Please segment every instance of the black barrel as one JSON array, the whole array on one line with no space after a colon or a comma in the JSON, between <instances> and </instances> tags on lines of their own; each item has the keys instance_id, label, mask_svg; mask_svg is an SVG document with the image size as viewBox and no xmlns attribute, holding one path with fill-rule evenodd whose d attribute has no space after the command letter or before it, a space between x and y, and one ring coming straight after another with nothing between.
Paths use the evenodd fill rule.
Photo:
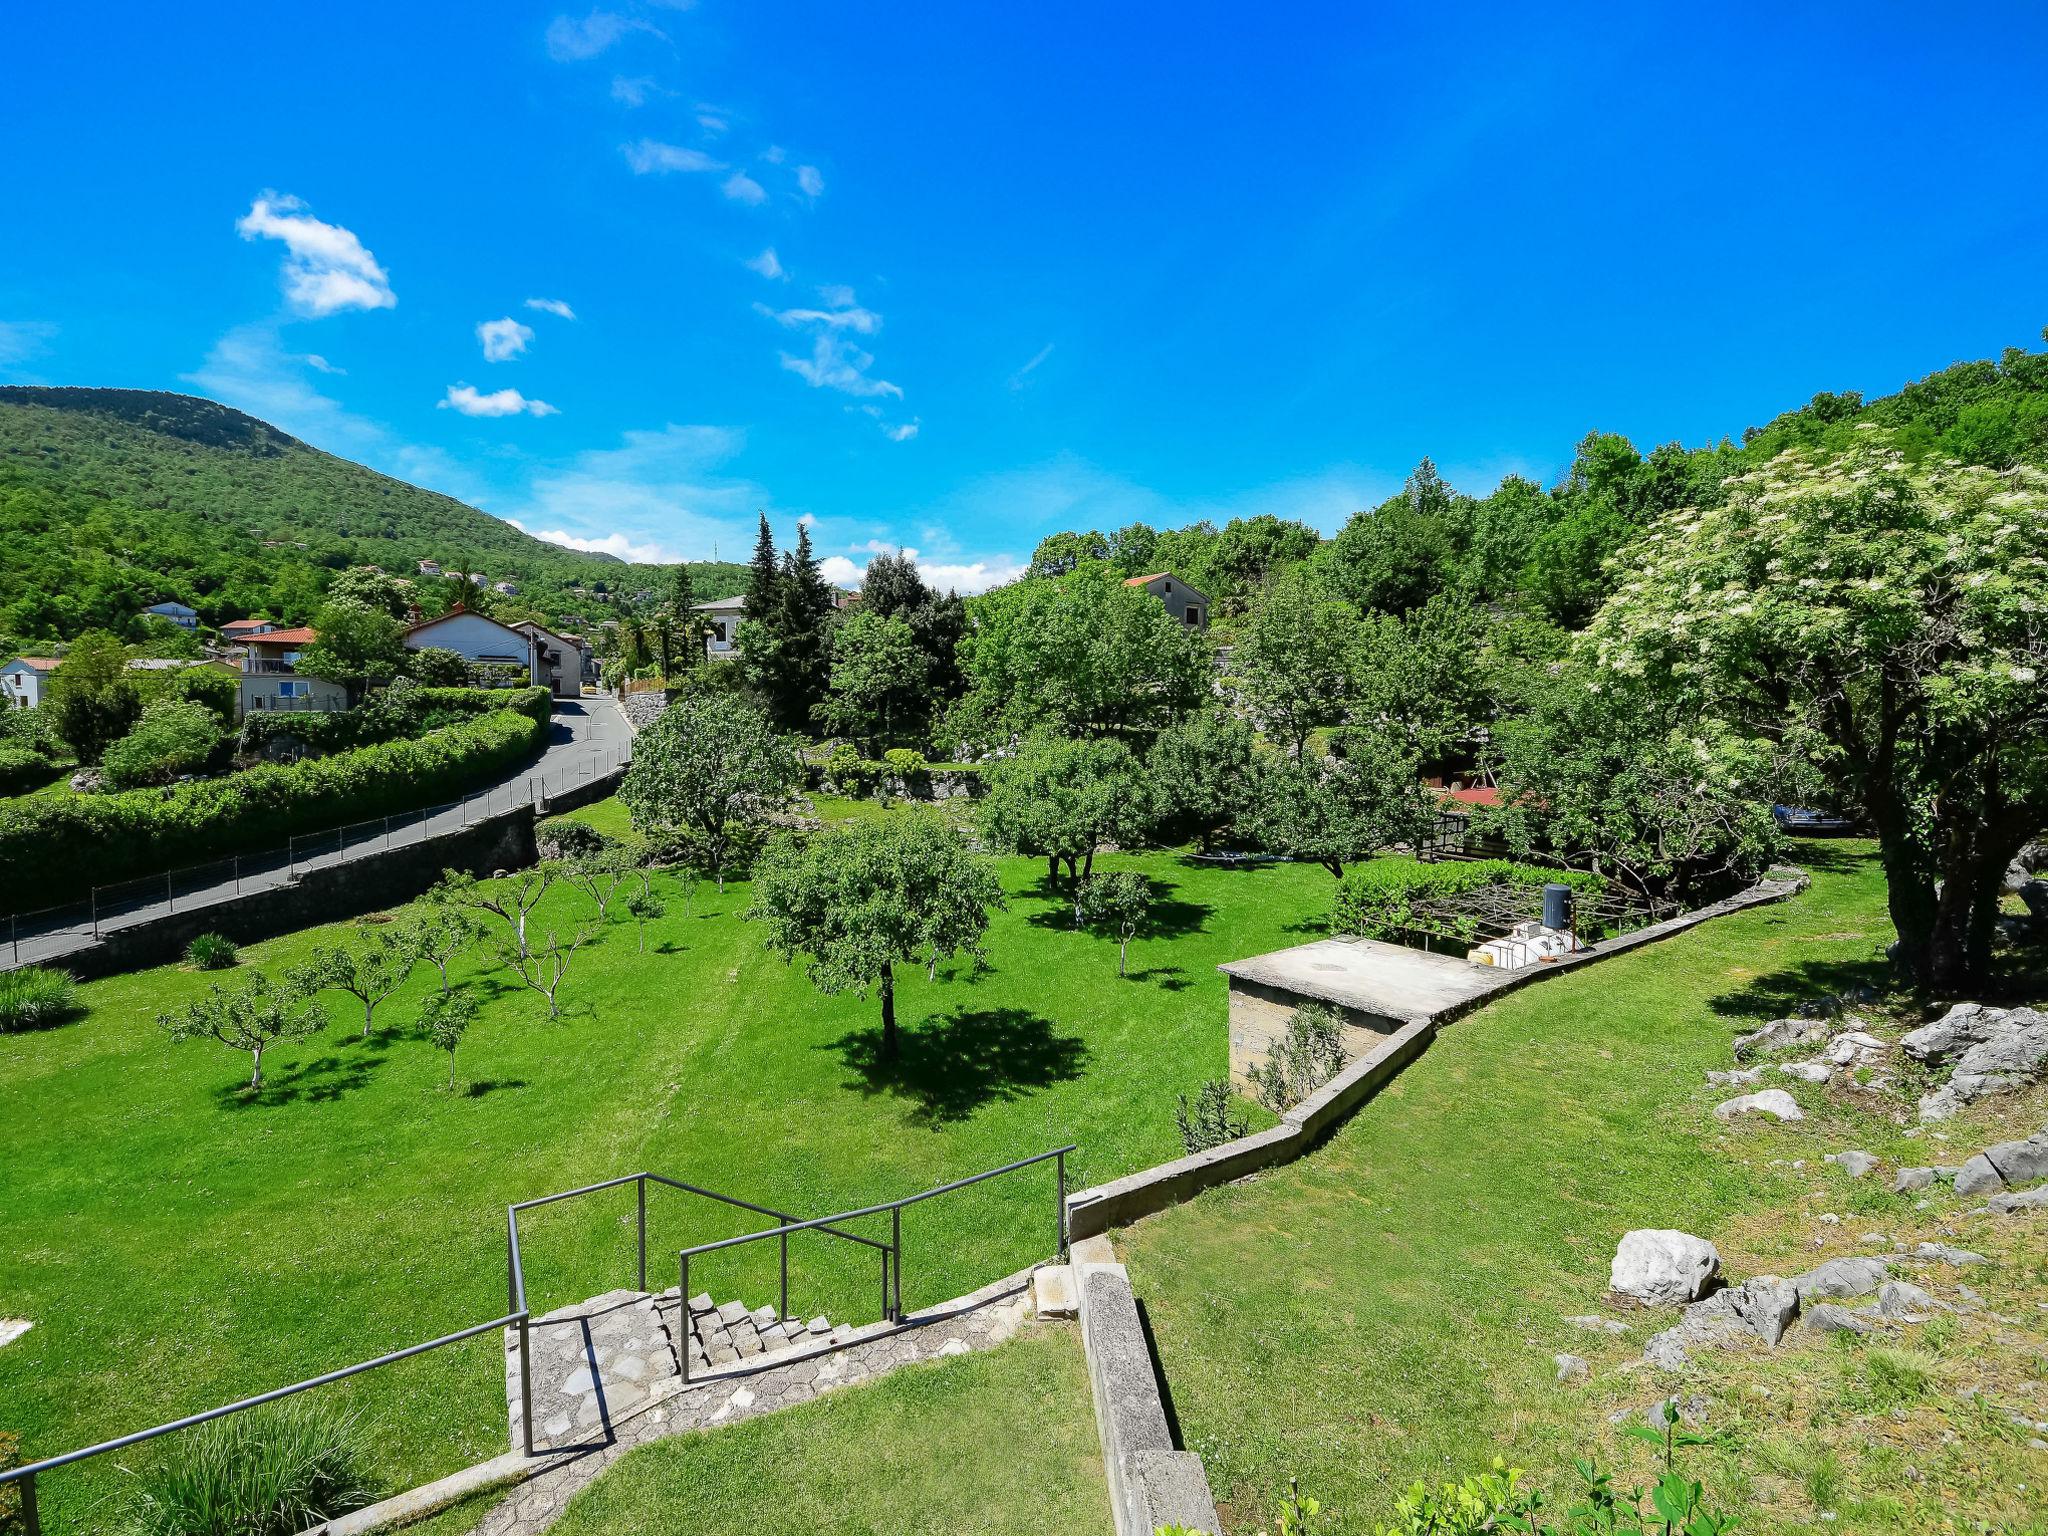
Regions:
<instances>
[{"instance_id":1,"label":"black barrel","mask_svg":"<svg viewBox=\"0 0 2048 1536\"><path fill-rule=\"evenodd\" d=\"M1563 931L1571 929L1572 891L1570 887L1561 883L1547 883L1543 888L1543 926L1549 929Z\"/></svg>"}]
</instances>

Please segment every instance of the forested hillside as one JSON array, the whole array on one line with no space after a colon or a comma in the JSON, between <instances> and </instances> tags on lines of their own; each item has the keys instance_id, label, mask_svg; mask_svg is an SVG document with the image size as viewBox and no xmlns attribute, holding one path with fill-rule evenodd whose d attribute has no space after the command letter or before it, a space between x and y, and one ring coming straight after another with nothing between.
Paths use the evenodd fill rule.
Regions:
<instances>
[{"instance_id":1,"label":"forested hillside","mask_svg":"<svg viewBox=\"0 0 2048 1536\"><path fill-rule=\"evenodd\" d=\"M0 386L0 644L55 643L99 627L136 638L140 610L165 598L187 602L210 624L253 613L295 622L309 619L331 574L354 564L377 564L396 575L411 575L422 558L519 583L520 596L505 603L521 616L602 618L613 600L643 590L667 592L669 568L635 565L546 543L455 499L396 480L314 448L242 412L199 398L151 391ZM708 563L692 567L700 599L737 592L744 585L745 567ZM433 584L422 584L427 607L446 596Z\"/></svg>"}]
</instances>

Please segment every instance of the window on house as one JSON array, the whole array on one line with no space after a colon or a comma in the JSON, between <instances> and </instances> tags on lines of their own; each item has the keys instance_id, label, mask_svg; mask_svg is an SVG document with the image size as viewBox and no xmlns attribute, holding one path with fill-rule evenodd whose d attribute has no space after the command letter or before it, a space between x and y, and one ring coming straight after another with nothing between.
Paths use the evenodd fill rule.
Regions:
<instances>
[{"instance_id":1,"label":"window on house","mask_svg":"<svg viewBox=\"0 0 2048 1536\"><path fill-rule=\"evenodd\" d=\"M1163 595L1171 595L1173 590L1171 582L1169 581L1164 583L1162 589Z\"/></svg>"},{"instance_id":2,"label":"window on house","mask_svg":"<svg viewBox=\"0 0 2048 1536\"><path fill-rule=\"evenodd\" d=\"M1186 623L1190 626L1199 626L1201 619L1201 613L1199 607L1191 606L1185 612Z\"/></svg>"}]
</instances>

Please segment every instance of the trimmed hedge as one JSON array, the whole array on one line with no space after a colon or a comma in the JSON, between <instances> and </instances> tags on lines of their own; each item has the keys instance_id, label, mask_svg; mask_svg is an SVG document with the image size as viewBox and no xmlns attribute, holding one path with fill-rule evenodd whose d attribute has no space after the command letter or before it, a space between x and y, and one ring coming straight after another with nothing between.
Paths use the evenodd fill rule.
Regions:
<instances>
[{"instance_id":1,"label":"trimmed hedge","mask_svg":"<svg viewBox=\"0 0 2048 1536\"><path fill-rule=\"evenodd\" d=\"M1435 917L1424 919L1414 911L1417 903L1451 897L1486 886L1504 884L1537 889L1548 883L1563 883L1582 895L1603 892L1607 882L1591 872L1540 867L1503 860L1426 863L1389 857L1350 867L1338 885L1332 919L1334 932L1398 941L1407 934L1426 933L1459 938L1468 937Z\"/></svg>"},{"instance_id":2,"label":"trimmed hedge","mask_svg":"<svg viewBox=\"0 0 2048 1536\"><path fill-rule=\"evenodd\" d=\"M113 794L36 798L0 805L0 900L16 911L38 908L81 892L93 884L106 884L240 853L276 848L292 837L455 799L526 757L543 743L545 716L501 708L414 740L399 740L290 765L265 764L218 779Z\"/></svg>"},{"instance_id":3,"label":"trimmed hedge","mask_svg":"<svg viewBox=\"0 0 2048 1536\"><path fill-rule=\"evenodd\" d=\"M11 796L27 793L43 784L50 776L53 766L50 761L37 752L13 745L0 744L0 795Z\"/></svg>"},{"instance_id":4,"label":"trimmed hedge","mask_svg":"<svg viewBox=\"0 0 2048 1536\"><path fill-rule=\"evenodd\" d=\"M344 751L403 737L417 736L438 717L478 715L504 709L518 710L545 724L552 708L549 689L537 685L514 690L461 687L423 687L398 685L379 691L355 709L336 711L251 711L243 717L240 742L242 751L259 755L270 740L278 736L294 736L316 755Z\"/></svg>"}]
</instances>

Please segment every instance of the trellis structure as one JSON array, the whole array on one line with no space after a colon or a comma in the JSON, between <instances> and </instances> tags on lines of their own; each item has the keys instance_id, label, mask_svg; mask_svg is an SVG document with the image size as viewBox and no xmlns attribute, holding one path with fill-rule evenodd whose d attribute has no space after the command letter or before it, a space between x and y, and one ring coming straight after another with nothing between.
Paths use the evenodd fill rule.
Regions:
<instances>
[{"instance_id":1,"label":"trellis structure","mask_svg":"<svg viewBox=\"0 0 2048 1536\"><path fill-rule=\"evenodd\" d=\"M1508 936L1516 926L1542 918L1543 887L1498 881L1449 896L1416 900L1410 905L1408 919L1392 938L1433 950L1435 941L1444 941L1465 949ZM1596 893L1573 892L1571 930L1575 943L1587 943L1642 927L1678 913L1679 905L1609 888Z\"/></svg>"}]
</instances>

